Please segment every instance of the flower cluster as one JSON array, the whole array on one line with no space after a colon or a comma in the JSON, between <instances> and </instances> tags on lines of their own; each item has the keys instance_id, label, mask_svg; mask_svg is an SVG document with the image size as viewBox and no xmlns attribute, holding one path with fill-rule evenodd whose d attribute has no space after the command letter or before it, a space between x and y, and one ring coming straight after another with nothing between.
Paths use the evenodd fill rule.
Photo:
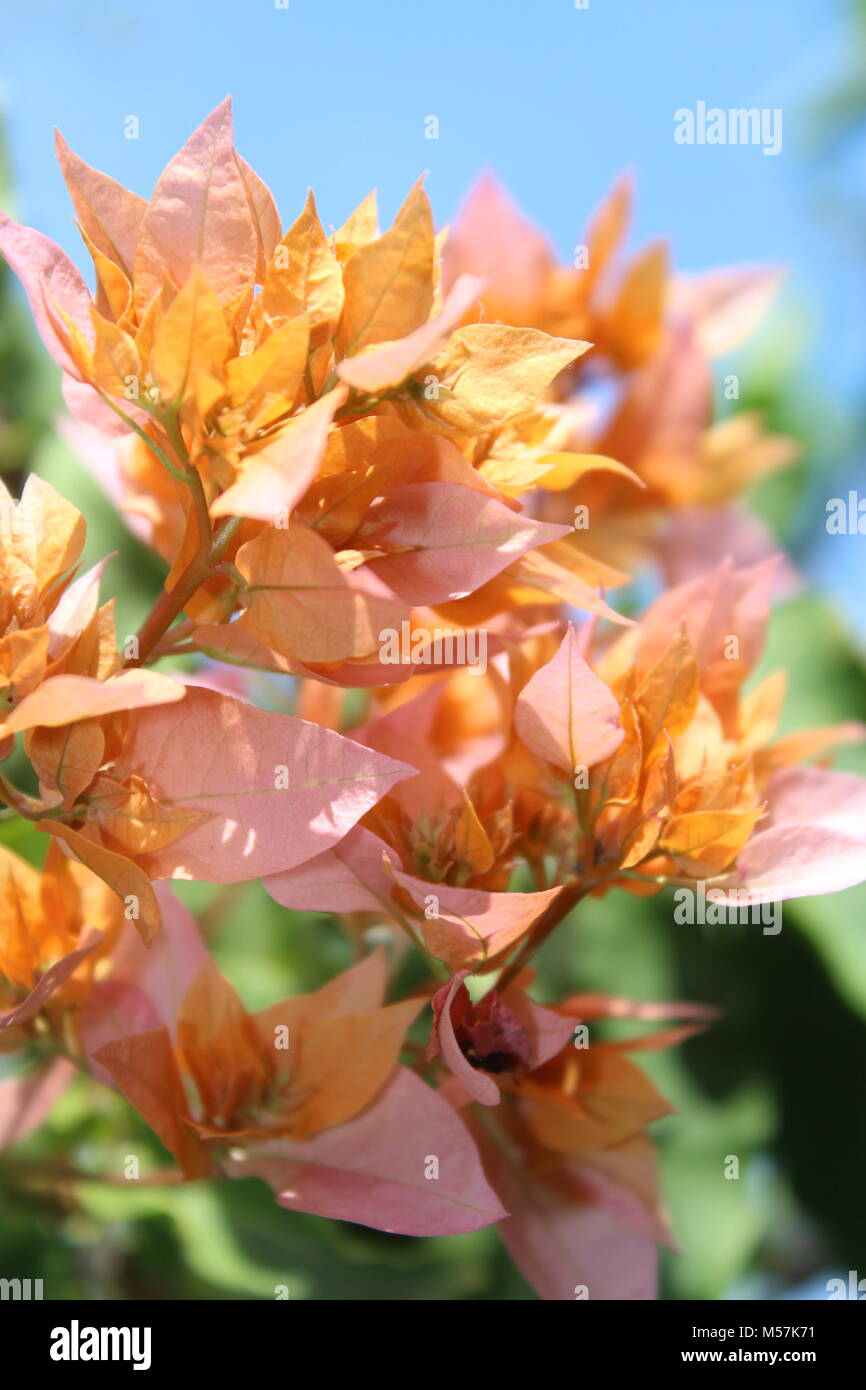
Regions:
<instances>
[{"instance_id":1,"label":"flower cluster","mask_svg":"<svg viewBox=\"0 0 866 1390\"><path fill-rule=\"evenodd\" d=\"M144 201L88 166L58 140L59 159L96 277L93 297L65 254L39 234L0 217L0 250L22 278L44 343L61 368L77 438L131 525L167 565L164 588L136 636L116 641L108 559L79 575L85 520L44 481L29 477L19 502L0 496L0 666L3 688L0 759L25 758L30 791L0 775L0 799L46 837L42 870L0 850L0 1034L3 1050L38 1059L38 1069L0 1085L0 1132L11 1142L35 1127L75 1067L127 1097L172 1154L184 1178L259 1175L284 1206L415 1236L459 1233L498 1223L512 1258L544 1297L653 1298L657 1242L670 1240L647 1126L670 1111L629 1053L679 1042L711 1019L700 1003L648 1003L586 993L539 1004L530 959L584 897L710 887L715 902L761 903L841 889L866 878L866 783L809 762L863 733L856 724L777 736L784 676L747 685L763 646L776 564L736 501L745 484L792 455L749 414L713 423L708 355L749 329L769 300L775 273L724 271L683 286L656 245L620 267L631 192L619 183L568 268L489 179L480 183L450 235L438 235L420 182L381 234L372 196L337 230L324 231L312 196L285 232L270 191L235 150L227 101L193 135ZM249 1013L165 880L261 881L279 905L335 914L359 949L359 962L317 991ZM636 622L611 606L606 593L660 553L670 585ZM402 999L384 947L363 954L366 928L386 924L395 948L429 967L427 985ZM245 698L248 667L276 673L284 709L262 710ZM598 1022L670 1018L670 1029L612 1041ZM168 655L211 664L209 680L151 669ZM467 662L465 639L482 634L484 664ZM613 389L605 417L592 405L599 380ZM708 507L723 554L706 544Z\"/></svg>"}]
</instances>

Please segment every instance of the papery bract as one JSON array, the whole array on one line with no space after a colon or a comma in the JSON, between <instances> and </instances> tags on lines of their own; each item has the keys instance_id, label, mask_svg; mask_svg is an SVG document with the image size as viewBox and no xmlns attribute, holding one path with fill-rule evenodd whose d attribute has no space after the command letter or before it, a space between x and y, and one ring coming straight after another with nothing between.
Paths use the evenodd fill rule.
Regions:
<instances>
[{"instance_id":1,"label":"papery bract","mask_svg":"<svg viewBox=\"0 0 866 1390\"><path fill-rule=\"evenodd\" d=\"M414 1074L401 1067L389 1083L380 1099L353 1121L302 1144L276 1140L253 1147L241 1161L228 1163L230 1176L261 1176L274 1188L281 1206L368 1225L393 1233L408 1235L458 1234L492 1225L508 1215L485 1178L474 1144L457 1114ZM440 1162L437 1182L425 1180L425 1166L434 1152Z\"/></svg>"}]
</instances>

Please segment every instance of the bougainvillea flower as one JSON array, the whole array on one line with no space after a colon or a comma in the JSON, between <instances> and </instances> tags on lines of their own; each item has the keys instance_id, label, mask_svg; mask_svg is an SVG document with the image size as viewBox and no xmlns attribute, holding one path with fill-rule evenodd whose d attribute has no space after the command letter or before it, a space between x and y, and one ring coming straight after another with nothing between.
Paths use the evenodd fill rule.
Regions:
<instances>
[{"instance_id":1,"label":"bougainvillea flower","mask_svg":"<svg viewBox=\"0 0 866 1390\"><path fill-rule=\"evenodd\" d=\"M343 914L356 912L375 913L406 929L411 939L422 941L427 951L452 969L495 969L544 914L558 896L559 888L533 893L496 893L452 887L401 872L394 862L394 856L386 842L360 826L344 837L340 844L295 869L268 876L263 881L270 895L283 906Z\"/></svg>"},{"instance_id":2,"label":"bougainvillea flower","mask_svg":"<svg viewBox=\"0 0 866 1390\"><path fill-rule=\"evenodd\" d=\"M705 1025L711 1011L690 1004L648 1005L596 995L577 995L554 1007L553 1016L576 1033L574 1046L551 1047L545 1060L522 1079L512 1080L502 1089L501 1104L470 1119L491 1183L511 1214L499 1229L512 1259L543 1299L642 1300L656 1298L657 1244L672 1241L660 1194L654 1150L645 1130L672 1110L626 1053L669 1044ZM594 1020L607 1017L659 1018L676 1014L695 1021L657 1035L617 1043L594 1040Z\"/></svg>"},{"instance_id":3,"label":"bougainvillea flower","mask_svg":"<svg viewBox=\"0 0 866 1390\"><path fill-rule=\"evenodd\" d=\"M740 492L750 482L791 462L796 452L790 441L763 435L756 415L746 412L712 423L712 370L700 348L696 326L688 320L673 328L663 348L634 378L607 427L603 443L647 484L647 492L626 494L620 490L620 498L640 507L653 508L719 504ZM595 500L600 517L605 511L601 494Z\"/></svg>"},{"instance_id":4,"label":"bougainvillea flower","mask_svg":"<svg viewBox=\"0 0 866 1390\"><path fill-rule=\"evenodd\" d=\"M526 1077L558 1053L570 1040L574 1031L574 1021L541 1007L514 984L502 994L494 987L477 1004L473 1004L465 982L469 972L463 968L433 996L434 1022L426 1054L429 1061L441 1056L469 1098L485 1105L499 1105L501 1085L519 1086Z\"/></svg>"},{"instance_id":5,"label":"bougainvillea flower","mask_svg":"<svg viewBox=\"0 0 866 1390\"><path fill-rule=\"evenodd\" d=\"M471 191L447 241L445 251L445 284L470 271L485 277L484 305L488 316L507 322L586 338L620 366L629 369L639 365L654 351L660 339L667 280L666 252L661 242L650 246L631 263L612 292L607 283L626 234L631 213L632 191L629 179L620 179L593 218L582 254L573 267L562 267L549 240L522 214L492 174L481 177Z\"/></svg>"},{"instance_id":6,"label":"bougainvillea flower","mask_svg":"<svg viewBox=\"0 0 866 1390\"><path fill-rule=\"evenodd\" d=\"M499 1229L513 1260L544 1299L647 1299L655 1297L657 1243L672 1241L661 1200L653 1148L645 1130L672 1111L627 1053L678 1043L707 1024L714 1011L692 1004L644 1004L603 995L578 994L551 1008L539 1006L524 992L532 977L524 974L500 993L495 986L473 1005L461 970L433 998L434 1021L427 1053L428 1062L440 1059L453 1075L442 1084L441 1094L464 1114L482 1155L488 1177L510 1214ZM608 1042L594 1038L596 1022L605 1018L655 1020L675 1016L686 1021L654 1035Z\"/></svg>"},{"instance_id":7,"label":"bougainvillea flower","mask_svg":"<svg viewBox=\"0 0 866 1390\"><path fill-rule=\"evenodd\" d=\"M265 885L277 901L288 907L381 913L408 931L451 969L495 970L518 943L557 909L558 884L543 885L544 862L563 841L563 828L571 828L573 814L551 797L546 765L508 739L513 697L507 680L508 663L505 653L484 676L456 673L353 730L353 737L389 755L410 749L420 775L395 788L337 848L296 869L266 878ZM542 750L549 753L556 738L571 738L569 718L580 731L585 755L599 758L622 739L612 695L591 672L580 687L565 665L557 676L561 701L549 690L539 690L539 705L552 727ZM522 860L531 863L539 891L513 891L512 871ZM578 718L577 702L569 715L568 689L587 691L596 703Z\"/></svg>"},{"instance_id":8,"label":"bougainvillea flower","mask_svg":"<svg viewBox=\"0 0 866 1390\"><path fill-rule=\"evenodd\" d=\"M75 579L85 539L86 526L80 513L37 476L30 474L17 503L0 482L0 700L6 717L46 679L67 672L94 678L109 675L118 667L113 627L113 603L98 607L99 580L106 561Z\"/></svg>"},{"instance_id":9,"label":"bougainvillea flower","mask_svg":"<svg viewBox=\"0 0 866 1390\"><path fill-rule=\"evenodd\" d=\"M160 915L149 881L160 878L201 878L218 882L239 882L303 862L339 840L395 781L415 774L413 768L380 755L326 729L289 716L265 712L235 698L200 687L186 687L182 702L135 710L72 727L89 731L76 746L76 778L58 813L54 809L37 825L65 842L68 849L126 898L134 895L140 906L143 932L157 929ZM67 742L40 743L40 776L44 785L59 786Z\"/></svg>"},{"instance_id":10,"label":"bougainvillea flower","mask_svg":"<svg viewBox=\"0 0 866 1390\"><path fill-rule=\"evenodd\" d=\"M852 774L811 767L786 767L773 774L765 787L766 813L755 833L739 857L731 881L737 892L734 900L761 903L836 892L866 881L866 780ZM726 901L724 882L717 891L718 901Z\"/></svg>"},{"instance_id":11,"label":"bougainvillea flower","mask_svg":"<svg viewBox=\"0 0 866 1390\"><path fill-rule=\"evenodd\" d=\"M349 1122L305 1141L273 1140L260 1143L226 1164L226 1171L233 1177L260 1176L274 1188L280 1206L374 1227L392 1233L417 1236L459 1234L491 1225L509 1216L486 1178L477 1150L462 1120L442 1098L407 1068L397 1067L375 1102Z\"/></svg>"},{"instance_id":12,"label":"bougainvillea flower","mask_svg":"<svg viewBox=\"0 0 866 1390\"><path fill-rule=\"evenodd\" d=\"M75 1010L73 1024L77 1048L95 1075L106 1084L111 1084L109 1074L92 1059L101 1046L130 1034L166 1026L173 1034L181 1003L206 961L207 951L195 920L166 883L156 883L154 888L164 927L154 941L145 945L133 922L124 921L85 998Z\"/></svg>"},{"instance_id":13,"label":"bougainvillea flower","mask_svg":"<svg viewBox=\"0 0 866 1390\"><path fill-rule=\"evenodd\" d=\"M397 1060L405 1031L424 1003L420 999L382 1009L384 965L381 952L358 974L347 973L315 995L295 997L252 1016L246 1013L236 993L207 957L203 960L177 1010L172 1027L179 1068L194 1080L202 1108L193 1126L204 1139L267 1137L283 1134L301 1138L344 1121L365 1106L386 1079ZM132 1053L129 1037L123 1044L127 1066ZM102 1050L96 1058L105 1064L111 1053Z\"/></svg>"},{"instance_id":14,"label":"bougainvillea flower","mask_svg":"<svg viewBox=\"0 0 866 1390\"><path fill-rule=\"evenodd\" d=\"M85 867L69 860L54 841L50 846L41 872L4 847L0 854L0 1049L19 1048L34 1032L38 1018L46 1018L56 1027L65 1010L83 1003L93 985L94 973L112 950L123 922L123 907L113 892Z\"/></svg>"},{"instance_id":15,"label":"bougainvillea flower","mask_svg":"<svg viewBox=\"0 0 866 1390\"><path fill-rule=\"evenodd\" d=\"M411 748L418 776L392 788L373 812L337 846L298 868L266 877L265 887L285 907L384 914L454 971L466 968L490 970L496 966L552 907L559 891L556 886L533 892L507 891L513 865L523 846L523 833L538 809L532 804L514 806L507 781L491 775L502 740L486 736L483 712L493 678L458 675L353 730L353 737L387 756ZM473 721L461 739L461 704L450 696L455 688L466 692L462 715ZM502 719L496 697L486 712L498 728Z\"/></svg>"},{"instance_id":16,"label":"bougainvillea flower","mask_svg":"<svg viewBox=\"0 0 866 1390\"><path fill-rule=\"evenodd\" d=\"M573 625L569 624L563 641L554 659L531 677L515 705L515 728L523 743L543 761L554 764L573 776L578 767L589 768L613 754L622 742L625 732L619 721L619 707L613 694L594 674L577 649L577 637Z\"/></svg>"},{"instance_id":17,"label":"bougainvillea flower","mask_svg":"<svg viewBox=\"0 0 866 1390\"><path fill-rule=\"evenodd\" d=\"M444 1100L409 1071L397 1065L405 1031L422 1006L422 998L384 1007L385 954L380 950L312 995L295 997L251 1015L212 964L206 963L179 1007L173 1041L166 1027L120 1039L99 1048L94 1056L169 1147L189 1177L199 1176L216 1163L233 1176L262 1176L274 1186L281 1204L412 1235L473 1230L505 1216L486 1182L469 1133ZM431 1184L424 1175L433 1155L439 1166L438 1180ZM188 1104L182 1078L191 1081L196 1099Z\"/></svg>"},{"instance_id":18,"label":"bougainvillea flower","mask_svg":"<svg viewBox=\"0 0 866 1390\"><path fill-rule=\"evenodd\" d=\"M757 477L785 466L797 455L792 442L764 433L759 417L747 410L713 423L710 357L729 351L753 331L774 297L782 277L775 267L730 268L692 277L671 277L663 244L653 243L623 268L619 260L631 215L632 190L629 179L620 179L596 213L571 266L561 265L549 240L527 220L489 174L474 187L444 246L444 284L473 271L486 279L479 299L488 318L591 340L594 349L559 376L552 393L565 405L567 447L575 453L607 455L617 460L645 485L638 491L610 471L590 477L578 492L570 485L561 496L542 494L541 514L548 520L568 520L577 502L592 522L584 539L591 555L631 569L637 561L668 559L660 531L670 515L712 505L722 526L740 514L727 505ZM580 390L587 373L604 373L614 390L612 410L603 414L583 408ZM722 561L726 551L712 547L703 568ZM466 317L478 317L474 305Z\"/></svg>"},{"instance_id":19,"label":"bougainvillea flower","mask_svg":"<svg viewBox=\"0 0 866 1390\"><path fill-rule=\"evenodd\" d=\"M122 1033L174 1019L179 998L204 960L205 950L193 921L164 884L156 889L166 929L148 950L115 894L91 871L62 854L59 843L52 842L40 873L6 849L1 853L3 893L0 909L0 1050L21 1054L30 1043L57 1040L65 1054L53 1060L45 1050L27 1070L0 1083L0 1149L22 1140L43 1121L57 1098L76 1075L76 1059L108 1085L111 1078L89 1059L93 1050Z\"/></svg>"},{"instance_id":20,"label":"bougainvillea flower","mask_svg":"<svg viewBox=\"0 0 866 1390\"><path fill-rule=\"evenodd\" d=\"M4 892L0 934L0 1002L21 1001L0 1017L0 1050L18 1052L34 1041L60 1040L65 1055L54 1061L44 1053L27 1071L0 1084L0 1149L25 1137L42 1119L76 1072L76 1060L105 1084L113 1084L107 1072L92 1060L92 1053L104 1044L132 1032L165 1024L173 1028L180 1003L207 956L194 920L164 883L155 887L165 929L148 948L117 898L97 876L62 853L57 842L50 846L41 874L7 851L2 852Z\"/></svg>"},{"instance_id":21,"label":"bougainvillea flower","mask_svg":"<svg viewBox=\"0 0 866 1390\"><path fill-rule=\"evenodd\" d=\"M157 672L138 670L126 670L102 679L70 674L50 677L22 700L14 711L0 726L0 738L34 729L53 730L91 720L97 720L116 713L176 702L184 698L187 690L183 684Z\"/></svg>"},{"instance_id":22,"label":"bougainvillea flower","mask_svg":"<svg viewBox=\"0 0 866 1390\"><path fill-rule=\"evenodd\" d=\"M674 522L685 529L693 516L709 512L714 522L701 568L711 568L725 559L732 538L743 559L746 542L738 533L745 530L754 545L754 521L737 500L754 481L788 466L797 458L798 449L790 439L767 433L758 414L747 410L719 419L713 419L713 381L711 367L700 345L698 326L690 319L674 322L656 354L624 384L612 411L600 420L579 421L568 442L571 449L614 455L644 484L638 489L613 476L596 474L562 496L546 495L540 513L549 520L565 519L577 502L591 521L583 540L590 553L629 570L650 560L668 568L677 558L665 540ZM774 542L765 535L760 559L774 552Z\"/></svg>"},{"instance_id":23,"label":"bougainvillea flower","mask_svg":"<svg viewBox=\"0 0 866 1390\"><path fill-rule=\"evenodd\" d=\"M742 686L761 655L774 565L763 564L738 572L729 565L663 595L649 610L640 625L617 640L601 657L597 669L618 703L625 736L613 756L595 766L579 792L583 812L579 870L592 883L609 881L626 868L620 886L636 888L678 876L748 885L754 873L768 888L784 825L790 826L786 864L801 863L792 884L813 883L812 891L827 891L862 877L862 859L852 832L863 784L849 775L811 770L781 772L802 759L825 752L833 743L861 739L865 731L855 723L773 740L784 688L773 676L748 694ZM803 828L808 815L803 794L814 777L821 791L809 851L796 845L792 822ZM839 814L822 827L820 806L832 807L834 785L837 789ZM785 797L790 786L804 791ZM521 699L531 696L531 681ZM773 880L780 887L783 871Z\"/></svg>"},{"instance_id":24,"label":"bougainvillea flower","mask_svg":"<svg viewBox=\"0 0 866 1390\"><path fill-rule=\"evenodd\" d=\"M266 878L269 893L285 906L385 918L401 927L452 970L495 971L517 950L534 948L580 897L616 886L631 892L656 893L669 882L707 882L721 900L734 887L754 903L806 892L830 892L864 880L861 778L793 765L865 734L856 722L773 739L785 688L774 676L746 694L742 687L761 654L774 566L763 563L742 572L727 565L661 597L638 625L595 653L591 633L568 628L558 646L551 632L502 652L484 676L440 676L416 698L390 698L385 711L353 734L387 755L398 750L415 761L420 775L393 788L339 846L286 873ZM537 891L515 892L514 870L530 869Z\"/></svg>"},{"instance_id":25,"label":"bougainvillea flower","mask_svg":"<svg viewBox=\"0 0 866 1390\"><path fill-rule=\"evenodd\" d=\"M432 212L420 182L410 193L390 229L379 235L374 216L360 215L330 237L323 231L312 196L285 235L270 192L234 150L228 100L208 117L162 174L148 203L120 188L58 142L59 157L98 282L94 299L65 255L37 232L0 220L0 248L22 278L46 344L67 375L69 408L90 425L128 435L118 456L126 505L147 524L152 542L171 566L169 590L202 571L182 605L201 624L190 640L223 659L353 683L350 663L360 663L382 683L395 674L377 666L380 630L397 626L418 606L458 601L506 572L532 592L534 575L518 568L528 552L565 539L573 528L523 516L516 496L566 468L581 476L586 462L568 452L540 407L550 383L590 345L529 327L462 322L482 288L478 277L462 276L443 298ZM608 580L570 544L550 558L541 592L554 581L582 607L602 605L597 588ZM596 452L592 468L628 472ZM221 573L208 573L207 559L218 555Z\"/></svg>"}]
</instances>

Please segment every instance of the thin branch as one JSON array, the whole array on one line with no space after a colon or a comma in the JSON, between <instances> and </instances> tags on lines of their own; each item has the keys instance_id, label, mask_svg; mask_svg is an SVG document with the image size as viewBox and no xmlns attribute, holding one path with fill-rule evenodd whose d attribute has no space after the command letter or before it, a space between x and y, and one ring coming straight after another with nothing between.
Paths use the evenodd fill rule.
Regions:
<instances>
[{"instance_id":1,"label":"thin branch","mask_svg":"<svg viewBox=\"0 0 866 1390\"><path fill-rule=\"evenodd\" d=\"M45 808L41 803L16 788L9 783L4 776L0 774L0 797L15 813L28 820L37 821L43 818L45 814Z\"/></svg>"},{"instance_id":2,"label":"thin branch","mask_svg":"<svg viewBox=\"0 0 866 1390\"><path fill-rule=\"evenodd\" d=\"M501 992L512 982L537 951L586 893L590 886L578 879L564 885L559 895L553 900L537 922L512 961L505 969L496 984L497 991Z\"/></svg>"}]
</instances>

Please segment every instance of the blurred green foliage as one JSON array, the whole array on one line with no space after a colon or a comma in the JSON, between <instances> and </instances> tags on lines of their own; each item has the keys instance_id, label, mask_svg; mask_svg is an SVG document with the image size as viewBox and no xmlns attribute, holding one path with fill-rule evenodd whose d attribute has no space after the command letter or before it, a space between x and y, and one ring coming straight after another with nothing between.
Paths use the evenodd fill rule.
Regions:
<instances>
[{"instance_id":1,"label":"blurred green foliage","mask_svg":"<svg viewBox=\"0 0 866 1390\"><path fill-rule=\"evenodd\" d=\"M20 296L15 278L4 262L0 261L0 472L8 486L27 471L35 448L48 429L58 392L55 376L46 366L43 353L29 328L29 316ZM13 209L10 169L6 143L0 126L0 208L12 213Z\"/></svg>"}]
</instances>

